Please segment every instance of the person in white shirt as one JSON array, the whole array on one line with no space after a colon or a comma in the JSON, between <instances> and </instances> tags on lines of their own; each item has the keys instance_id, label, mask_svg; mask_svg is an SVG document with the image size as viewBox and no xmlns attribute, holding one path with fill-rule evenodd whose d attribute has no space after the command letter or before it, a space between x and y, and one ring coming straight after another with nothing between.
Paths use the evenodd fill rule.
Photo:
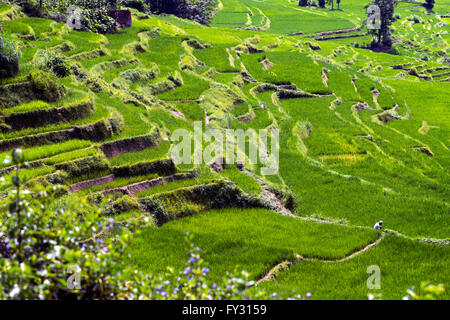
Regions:
<instances>
[{"instance_id":1,"label":"person in white shirt","mask_svg":"<svg viewBox=\"0 0 450 320\"><path fill-rule=\"evenodd\" d=\"M381 221L377 222L374 226L374 229L381 230L382 230L382 227L383 221Z\"/></svg>"}]
</instances>

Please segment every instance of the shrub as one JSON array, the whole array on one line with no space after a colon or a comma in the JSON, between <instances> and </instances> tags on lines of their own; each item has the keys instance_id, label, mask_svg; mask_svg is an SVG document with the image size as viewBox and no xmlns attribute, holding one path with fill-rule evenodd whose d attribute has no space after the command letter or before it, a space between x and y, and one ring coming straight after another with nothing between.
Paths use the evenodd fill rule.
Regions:
<instances>
[{"instance_id":1,"label":"shrub","mask_svg":"<svg viewBox=\"0 0 450 320\"><path fill-rule=\"evenodd\" d=\"M42 10L40 6L39 7L39 2L35 1L25 1L23 0L19 2L19 6L21 7L21 11L30 17L42 17Z\"/></svg>"},{"instance_id":2,"label":"shrub","mask_svg":"<svg viewBox=\"0 0 450 320\"><path fill-rule=\"evenodd\" d=\"M158 13L163 13L174 14L182 18L193 20L198 22L202 24L209 24L213 16L213 12L217 5L217 0L167 0L163 1L159 0L147 0L150 6L151 11Z\"/></svg>"},{"instance_id":3,"label":"shrub","mask_svg":"<svg viewBox=\"0 0 450 320\"><path fill-rule=\"evenodd\" d=\"M299 0L299 6L305 7L309 5L309 0Z\"/></svg>"},{"instance_id":4,"label":"shrub","mask_svg":"<svg viewBox=\"0 0 450 320\"><path fill-rule=\"evenodd\" d=\"M109 169L109 165L108 161L104 158L100 156L95 156L86 158L65 163L60 164L56 165L57 169L65 171L71 178L80 176L88 174L92 174L96 172L101 172L105 171Z\"/></svg>"},{"instance_id":5,"label":"shrub","mask_svg":"<svg viewBox=\"0 0 450 320\"><path fill-rule=\"evenodd\" d=\"M278 199L280 200L284 207L285 207L291 211L295 211L296 207L297 207L298 201L295 196L288 187L283 185L277 184L270 182L266 182L269 191L270 191L275 194Z\"/></svg>"},{"instance_id":6,"label":"shrub","mask_svg":"<svg viewBox=\"0 0 450 320\"><path fill-rule=\"evenodd\" d=\"M49 102L54 102L60 100L65 94L65 88L57 83L56 79L52 75L41 70L36 70L31 72L28 76L28 80L37 99L43 100Z\"/></svg>"},{"instance_id":7,"label":"shrub","mask_svg":"<svg viewBox=\"0 0 450 320\"><path fill-rule=\"evenodd\" d=\"M176 171L176 166L172 160L162 159L163 160L158 160L150 162L143 162L135 164L129 166L113 167L113 173L117 176L122 177L126 177L144 175L153 173L157 173L158 175L163 176L174 174Z\"/></svg>"},{"instance_id":8,"label":"shrub","mask_svg":"<svg viewBox=\"0 0 450 320\"><path fill-rule=\"evenodd\" d=\"M185 269L177 271L169 267L167 274L155 276L144 274L125 265L121 259L130 243L132 232L137 230L135 225L125 221L117 222L111 217L102 217L102 205L91 206L86 199L70 196L59 199L55 197L58 187L54 186L44 187L36 186L23 192L25 181L21 181L20 171L25 157L19 148L12 153L12 159L17 169L16 174L12 176L13 188L5 199L0 200L1 211L0 242L0 299L210 299L254 299L275 298L257 288L248 290L255 283L248 280L248 273L236 271L217 283L212 283L206 263L200 256L201 249L194 246L192 236L188 234L186 239L189 245L188 260ZM149 219L140 222L145 226Z\"/></svg>"},{"instance_id":9,"label":"shrub","mask_svg":"<svg viewBox=\"0 0 450 320\"><path fill-rule=\"evenodd\" d=\"M42 5L44 10L51 11L56 11L62 13L67 13L67 9L71 6L74 5L81 8L85 9L94 10L99 10L105 12L112 9L117 9L119 6L121 0L42 0Z\"/></svg>"},{"instance_id":10,"label":"shrub","mask_svg":"<svg viewBox=\"0 0 450 320\"><path fill-rule=\"evenodd\" d=\"M15 190L10 191L7 198L0 202L2 209L0 229L0 298L5 299L111 299L122 295L127 289L121 279L113 276L113 271L117 266L131 233L125 229L118 234L105 239L95 236L100 230L111 230L114 226L114 220L107 220L100 215L101 209L89 206L85 199L68 198L61 200L54 198L59 188L54 186L42 187L35 185L34 189L23 192L25 181L21 181L20 169L23 164L23 156L21 150L14 150L13 155L14 164L18 167L12 179ZM80 269L79 289L72 290L68 273Z\"/></svg>"},{"instance_id":11,"label":"shrub","mask_svg":"<svg viewBox=\"0 0 450 320\"><path fill-rule=\"evenodd\" d=\"M3 37L0 34L0 79L11 77L18 73L19 69L19 62L20 52L16 43Z\"/></svg>"},{"instance_id":12,"label":"shrub","mask_svg":"<svg viewBox=\"0 0 450 320\"><path fill-rule=\"evenodd\" d=\"M325 8L325 0L319 0L318 3L320 8Z\"/></svg>"},{"instance_id":13,"label":"shrub","mask_svg":"<svg viewBox=\"0 0 450 320\"><path fill-rule=\"evenodd\" d=\"M403 299L404 300L436 300L440 298L445 292L445 289L443 285L444 284L434 285L427 282L422 282L420 287L417 291L413 286L409 288L408 287L407 294Z\"/></svg>"},{"instance_id":14,"label":"shrub","mask_svg":"<svg viewBox=\"0 0 450 320\"><path fill-rule=\"evenodd\" d=\"M144 81L148 81L153 79L159 74L159 70L158 66L155 64L149 69L143 69L139 68L135 69L130 69L125 71L120 74L121 77L126 80L132 82Z\"/></svg>"},{"instance_id":15,"label":"shrub","mask_svg":"<svg viewBox=\"0 0 450 320\"><path fill-rule=\"evenodd\" d=\"M106 212L109 215L117 215L121 213L133 210L136 210L141 209L137 200L127 195L125 195L119 199L114 202L111 206Z\"/></svg>"},{"instance_id":16,"label":"shrub","mask_svg":"<svg viewBox=\"0 0 450 320\"><path fill-rule=\"evenodd\" d=\"M81 9L81 14L80 12L81 20L81 30L91 32L105 34L114 32L116 29L116 21L112 18L107 15L104 11L98 10Z\"/></svg>"},{"instance_id":17,"label":"shrub","mask_svg":"<svg viewBox=\"0 0 450 320\"><path fill-rule=\"evenodd\" d=\"M149 8L147 4L142 0L122 0L122 5L125 7L132 8L137 10L141 12L145 12L149 11Z\"/></svg>"},{"instance_id":18,"label":"shrub","mask_svg":"<svg viewBox=\"0 0 450 320\"><path fill-rule=\"evenodd\" d=\"M422 5L429 11L431 11L433 9L435 2L435 0L426 0L426 3Z\"/></svg>"},{"instance_id":19,"label":"shrub","mask_svg":"<svg viewBox=\"0 0 450 320\"><path fill-rule=\"evenodd\" d=\"M71 70L70 66L67 61L63 55L58 53L46 50L40 50L36 53L37 59L35 63L38 68L44 71L54 73L57 77L61 77L61 78L69 76L71 74Z\"/></svg>"},{"instance_id":20,"label":"shrub","mask_svg":"<svg viewBox=\"0 0 450 320\"><path fill-rule=\"evenodd\" d=\"M190 187L182 188L167 192L160 193L146 198L140 199L140 203L146 211L151 212L155 219L157 224L161 225L171 220L185 216L196 214L206 210L235 207L238 208L269 208L269 203L254 195L243 192L237 187L224 181L220 181L207 184L201 184Z\"/></svg>"}]
</instances>

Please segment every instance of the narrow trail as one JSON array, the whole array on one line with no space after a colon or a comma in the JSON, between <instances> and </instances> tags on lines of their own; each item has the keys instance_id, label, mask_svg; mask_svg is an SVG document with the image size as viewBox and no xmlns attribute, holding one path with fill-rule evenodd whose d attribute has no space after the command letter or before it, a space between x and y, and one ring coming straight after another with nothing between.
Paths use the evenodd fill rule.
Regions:
<instances>
[{"instance_id":1,"label":"narrow trail","mask_svg":"<svg viewBox=\"0 0 450 320\"><path fill-rule=\"evenodd\" d=\"M340 263L345 261L350 260L376 246L384 239L386 233L382 233L377 240L368 244L362 248L355 251L341 258L335 259L306 258L300 255L296 255L295 259L289 260L284 260L273 267L263 276L256 281L255 286L258 286L262 282L275 280L276 278L281 272L288 271L290 267L299 263L302 261L318 261L326 263Z\"/></svg>"},{"instance_id":2,"label":"narrow trail","mask_svg":"<svg viewBox=\"0 0 450 320\"><path fill-rule=\"evenodd\" d=\"M326 263L341 263L352 259L374 247L381 243L384 238L388 234L408 239L414 241L424 242L436 245L446 246L450 245L450 240L446 239L437 239L415 238L409 237L393 230L384 230L375 241L370 243L359 249L350 253L343 257L335 259L325 259L304 257L298 254L296 254L294 259L285 259L273 266L267 273L262 276L255 282L255 286L259 285L262 282L275 280L278 275L282 272L288 271L292 266L304 261L320 261ZM245 173L254 179L263 189L261 196L265 199L274 204L273 210L280 214L305 221L312 221L317 223L321 223L338 224L332 221L315 219L310 217L305 217L297 216L284 206L281 201L274 193L270 191L264 181L251 172L246 169ZM371 229L370 227L362 226L353 226L356 228L367 229L367 230Z\"/></svg>"},{"instance_id":3,"label":"narrow trail","mask_svg":"<svg viewBox=\"0 0 450 320\"><path fill-rule=\"evenodd\" d=\"M247 170L246 169L245 174L251 177L260 185L263 190L261 196L266 200L271 203L273 207L272 209L278 213L285 216L289 216L291 217L298 218L298 216L294 215L290 210L286 208L274 193L269 190L269 188L265 182L253 173Z\"/></svg>"}]
</instances>

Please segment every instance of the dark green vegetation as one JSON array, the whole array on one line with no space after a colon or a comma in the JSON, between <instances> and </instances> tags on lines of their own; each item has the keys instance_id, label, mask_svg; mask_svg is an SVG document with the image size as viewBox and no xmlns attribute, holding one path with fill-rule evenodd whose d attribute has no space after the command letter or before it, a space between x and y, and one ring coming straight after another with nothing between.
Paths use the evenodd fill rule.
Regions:
<instances>
[{"instance_id":1,"label":"dark green vegetation","mask_svg":"<svg viewBox=\"0 0 450 320\"><path fill-rule=\"evenodd\" d=\"M239 264L256 280L282 261L299 262L288 271L278 273L276 281L262 282L258 285L276 291L312 292L315 298L366 298L368 293L382 293L384 298L400 298L409 285L419 286L425 280L450 286L448 271L449 205L449 114L448 3L437 3L430 14L421 6L399 3L394 11L400 18L393 23L393 50L387 53L361 49L373 40L364 26L366 0L349 0L340 4L341 11L297 6L299 1L279 0L223 0L209 27L171 16L146 15L133 10L133 27L105 35L69 30L65 24L38 18L27 18L8 6L0 6L4 36L15 41L21 49L20 69L16 76L4 79L0 87L0 151L4 157L12 148L23 147L31 168L22 171L35 183L63 183L71 194L87 195L93 201L109 195L110 213L121 219L134 219L149 215L159 227L148 227L136 238L128 262L146 271L160 273L169 265L181 266L186 249L181 241L186 231L193 232L199 247L203 248L213 277L219 277ZM193 121L203 121L206 127L260 129L271 126L280 129L280 169L277 175L261 177L259 166L245 163L245 173L232 166L217 174L207 166L174 165L171 159L171 132L180 127L193 132ZM322 259L339 260L375 241L379 235L370 229L380 220L396 234L384 236L376 245L348 260L334 263L318 261ZM368 290L366 268L371 265L379 265L382 273L382 290ZM1 164L1 176L10 177L12 168L10 164ZM49 52L50 67L42 67L43 52ZM209 192L218 186L223 193L216 200ZM296 255L314 259L297 261ZM233 200L219 206L224 199Z\"/></svg>"}]
</instances>

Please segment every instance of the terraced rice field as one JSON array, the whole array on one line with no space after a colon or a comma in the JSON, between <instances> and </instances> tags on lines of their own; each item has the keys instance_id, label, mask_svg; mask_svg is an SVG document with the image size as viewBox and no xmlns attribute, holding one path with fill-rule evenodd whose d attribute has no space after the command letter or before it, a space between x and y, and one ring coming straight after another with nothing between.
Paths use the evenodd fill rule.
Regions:
<instances>
[{"instance_id":1,"label":"terraced rice field","mask_svg":"<svg viewBox=\"0 0 450 320\"><path fill-rule=\"evenodd\" d=\"M0 84L0 159L18 147L22 147L31 167L23 172L29 182L60 183L67 186L68 193L93 198L99 195L106 197L120 219L151 217L155 225L143 229L136 237L126 260L138 269L154 273L163 272L167 266L183 267L186 249L183 239L186 232L194 234L195 243L204 250L213 278L220 278L237 265L249 272L258 285L287 297L293 291L303 294L310 291L315 299L366 299L369 293L378 293L388 300L401 298L407 288L428 281L450 287L450 267L449 141L450 123L448 21L439 16L448 13L448 3L437 2L434 14L427 14L422 7L399 4L395 11L401 16L394 24L396 54L376 52L356 47L371 42L364 25L366 1L352 0L341 3L341 11L299 7L295 0L221 0L220 8L209 27L171 16L144 15L133 10L133 26L114 33L103 35L70 30L65 24L38 18L7 19L8 6L0 6L4 34L22 42L22 55L19 75ZM276 128L280 130L280 166L277 175L262 176L260 166L246 163L242 172L234 164L217 173L207 165L176 165L170 155L175 144L170 135L180 127L193 133L195 120L221 130ZM66 56L74 71L70 77L53 79L62 94L55 97L40 94L33 83L41 50L54 50ZM380 290L366 288L367 268L378 264L382 273ZM383 219L387 234L372 230L373 224ZM7 178L13 168L2 163L0 174ZM420 17L421 23L414 23L413 16Z\"/></svg>"}]
</instances>

